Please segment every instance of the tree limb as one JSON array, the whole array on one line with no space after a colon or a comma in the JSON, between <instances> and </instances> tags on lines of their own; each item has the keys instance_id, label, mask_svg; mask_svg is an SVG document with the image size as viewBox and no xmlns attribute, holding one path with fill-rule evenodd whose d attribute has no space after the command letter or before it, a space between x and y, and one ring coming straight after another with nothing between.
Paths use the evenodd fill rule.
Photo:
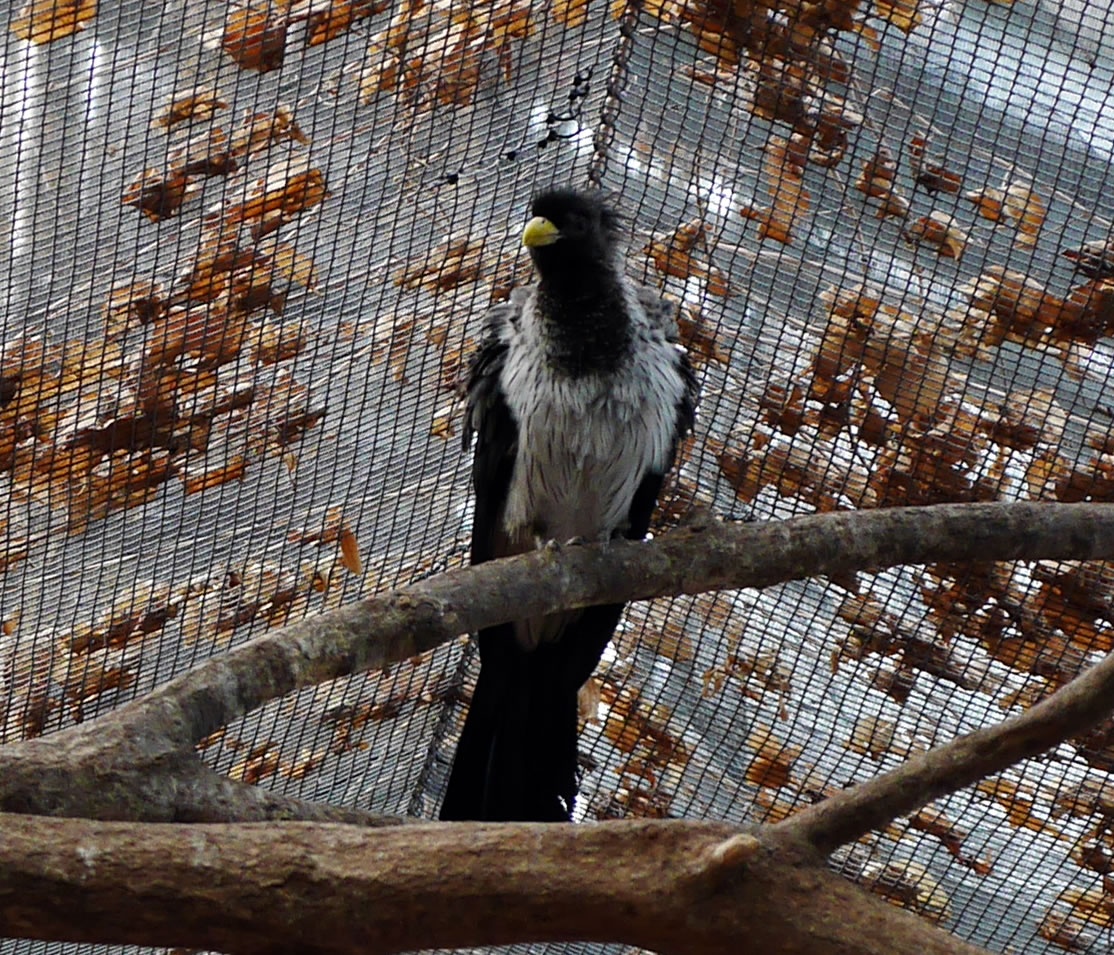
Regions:
<instances>
[{"instance_id":1,"label":"tree limb","mask_svg":"<svg viewBox=\"0 0 1114 955\"><path fill-rule=\"evenodd\" d=\"M304 620L210 660L130 705L149 726L156 719L172 737L192 744L244 714L297 689L394 663L434 648L456 636L515 619L593 605L736 588L756 588L816 576L841 576L898 565L943 561L1114 558L1114 505L997 502L820 514L761 524L714 522L704 527L681 527L653 540L553 548L441 574L397 591Z\"/></svg>"},{"instance_id":2,"label":"tree limb","mask_svg":"<svg viewBox=\"0 0 1114 955\"><path fill-rule=\"evenodd\" d=\"M0 816L0 917L8 933L31 938L210 948L245 955L279 952L349 955L532 941L596 940L626 943L670 955L700 955L741 949L789 955L975 955L981 951L886 903L817 866L815 858L788 845L770 845L721 823L638 821L571 826L446 824L375 830L302 823L191 827Z\"/></svg>"},{"instance_id":3,"label":"tree limb","mask_svg":"<svg viewBox=\"0 0 1114 955\"><path fill-rule=\"evenodd\" d=\"M392 663L433 648L458 635L519 617L590 605L730 588L759 587L804 577L842 575L899 564L962 560L1114 557L1114 504L990 503L823 514L764 524L711 523L702 527L683 527L647 542L553 548L439 575L389 594L363 601L267 634L199 666L112 713L43 738L9 745L0 752L0 811L155 821L290 818L291 812L321 820L323 808L267 797L221 784L220 800L192 750L198 740L259 706L296 689ZM372 824L399 821L360 813L360 821ZM174 780L191 777L192 789Z\"/></svg>"},{"instance_id":4,"label":"tree limb","mask_svg":"<svg viewBox=\"0 0 1114 955\"><path fill-rule=\"evenodd\" d=\"M1049 697L1019 715L961 737L910 758L896 769L833 795L778 824L777 828L800 838L823 855L932 802L1049 749L1071 737L1083 733L1114 711L1114 652Z\"/></svg>"}]
</instances>

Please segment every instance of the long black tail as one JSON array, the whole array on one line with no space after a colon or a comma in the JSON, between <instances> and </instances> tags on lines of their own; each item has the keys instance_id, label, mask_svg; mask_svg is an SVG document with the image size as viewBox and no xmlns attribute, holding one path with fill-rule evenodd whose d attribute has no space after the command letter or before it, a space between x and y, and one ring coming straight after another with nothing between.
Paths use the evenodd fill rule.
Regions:
<instances>
[{"instance_id":1,"label":"long black tail","mask_svg":"<svg viewBox=\"0 0 1114 955\"><path fill-rule=\"evenodd\" d=\"M458 746L440 815L441 820L526 821L569 821L577 792L577 695L581 686L593 672L622 612L621 604L587 609L566 626L560 639L525 652L515 640L513 624L480 632L481 670Z\"/></svg>"}]
</instances>

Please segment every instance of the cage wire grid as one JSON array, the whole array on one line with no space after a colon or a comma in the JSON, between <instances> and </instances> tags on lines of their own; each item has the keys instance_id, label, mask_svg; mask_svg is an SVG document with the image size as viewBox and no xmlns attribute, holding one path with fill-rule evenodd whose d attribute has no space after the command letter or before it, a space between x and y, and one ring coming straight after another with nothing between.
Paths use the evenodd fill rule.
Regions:
<instances>
[{"instance_id":1,"label":"cage wire grid","mask_svg":"<svg viewBox=\"0 0 1114 955\"><path fill-rule=\"evenodd\" d=\"M464 563L471 510L454 388L485 309L530 274L516 237L537 185L598 183L630 217L629 271L680 300L680 330L704 384L698 423L662 503L659 527L676 522L694 505L770 521L822 509L981 499L1111 499L1111 288L1076 272L1061 251L1111 234L1112 14L1100 3L879 0L827 5L830 21L793 22L791 12L717 0L517 0L190 2L34 0L8 13L0 53L0 270L4 310L0 383L0 743L41 735L94 717L264 630ZM849 581L817 581L632 605L584 698L580 819L662 815L769 820L1037 700L1110 649L1112 574L1106 564L899 568ZM845 849L832 861L845 875L975 943L1005 952L1100 951L1110 946L1110 725ZM380 811L435 815L477 666L463 639L417 659L277 700L203 743L204 758L221 771L294 795ZM6 939L3 953L125 951ZM595 952L600 945L519 947Z\"/></svg>"}]
</instances>

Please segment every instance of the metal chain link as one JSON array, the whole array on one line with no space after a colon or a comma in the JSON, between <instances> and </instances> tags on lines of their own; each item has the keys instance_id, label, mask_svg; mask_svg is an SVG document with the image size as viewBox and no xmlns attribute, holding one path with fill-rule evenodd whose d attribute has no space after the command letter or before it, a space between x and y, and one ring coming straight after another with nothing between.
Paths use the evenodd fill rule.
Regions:
<instances>
[{"instance_id":1,"label":"metal chain link","mask_svg":"<svg viewBox=\"0 0 1114 955\"><path fill-rule=\"evenodd\" d=\"M614 138L629 74L629 63L633 50L636 32L642 8L642 0L627 0L619 25L619 40L615 48L607 81L606 94L601 108L599 125L593 137L594 150L587 176L589 185L593 188L601 188L607 168L609 152Z\"/></svg>"}]
</instances>

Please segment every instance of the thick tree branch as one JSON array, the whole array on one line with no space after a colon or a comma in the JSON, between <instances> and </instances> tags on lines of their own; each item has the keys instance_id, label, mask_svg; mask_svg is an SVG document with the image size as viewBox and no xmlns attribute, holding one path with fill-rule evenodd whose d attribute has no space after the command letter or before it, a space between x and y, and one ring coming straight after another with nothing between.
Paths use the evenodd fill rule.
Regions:
<instances>
[{"instance_id":1,"label":"thick tree branch","mask_svg":"<svg viewBox=\"0 0 1114 955\"><path fill-rule=\"evenodd\" d=\"M153 735L128 737L111 715L71 731L0 748L0 807L5 811L116 820L206 823L242 821L293 820L343 823L368 826L395 825L410 821L403 817L366 812L293 798L223 776L210 768L190 749L183 752L170 748L165 740Z\"/></svg>"},{"instance_id":2,"label":"thick tree branch","mask_svg":"<svg viewBox=\"0 0 1114 955\"><path fill-rule=\"evenodd\" d=\"M282 952L343 955L533 941L609 940L680 955L737 951L853 955L975 955L980 951L845 882L790 846L767 846L722 824L691 822L623 822L575 826L451 824L376 830L301 823L191 827L0 816L0 916L6 931L22 937L212 948L241 955Z\"/></svg>"}]
</instances>

